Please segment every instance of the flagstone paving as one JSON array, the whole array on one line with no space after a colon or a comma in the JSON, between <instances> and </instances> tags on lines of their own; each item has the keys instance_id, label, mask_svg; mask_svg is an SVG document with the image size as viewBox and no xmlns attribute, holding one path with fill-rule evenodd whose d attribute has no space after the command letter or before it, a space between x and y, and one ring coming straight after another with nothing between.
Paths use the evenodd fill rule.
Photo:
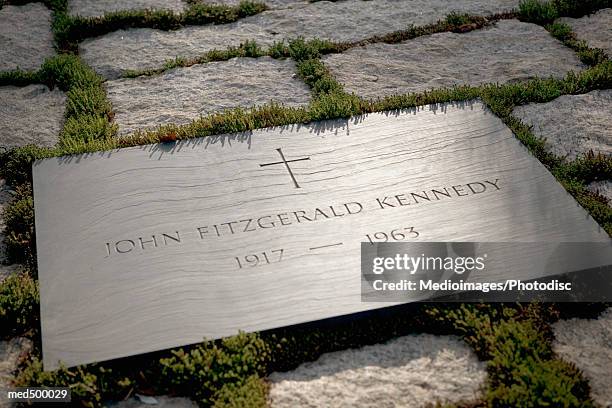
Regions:
<instances>
[{"instance_id":1,"label":"flagstone paving","mask_svg":"<svg viewBox=\"0 0 612 408\"><path fill-rule=\"evenodd\" d=\"M609 308L597 319L571 319L559 321L553 325L555 340L553 347L554 351L563 358L573 363L583 371L591 387L591 396L600 407L612 407L612 378L611 374L612 360L612 308Z\"/></svg>"},{"instance_id":2,"label":"flagstone paving","mask_svg":"<svg viewBox=\"0 0 612 408\"><path fill-rule=\"evenodd\" d=\"M112 12L128 10L140 10L144 9L157 10L168 10L176 12L180 12L184 10L186 6L185 2L181 0L70 0L68 4L69 15L79 15L85 17L101 16L107 13Z\"/></svg>"},{"instance_id":3,"label":"flagstone paving","mask_svg":"<svg viewBox=\"0 0 612 408\"><path fill-rule=\"evenodd\" d=\"M32 3L21 6L5 6L0 9L0 71L8 71L18 69L31 71L38 69L45 59L54 54L53 37L51 30L51 11L41 3Z\"/></svg>"},{"instance_id":4,"label":"flagstone paving","mask_svg":"<svg viewBox=\"0 0 612 408\"><path fill-rule=\"evenodd\" d=\"M545 138L548 149L557 156L566 157L571 160L592 150L595 153L612 154L612 95L612 90L596 90L582 95L564 95L550 102L538 104L533 103L515 108L513 114L527 124L533 127L532 131L537 137Z\"/></svg>"},{"instance_id":5,"label":"flagstone paving","mask_svg":"<svg viewBox=\"0 0 612 408\"><path fill-rule=\"evenodd\" d=\"M606 180L604 181L599 181L590 183L587 187L590 191L598 193L605 197L609 200L609 204L612 205L612 181Z\"/></svg>"},{"instance_id":6,"label":"flagstone paving","mask_svg":"<svg viewBox=\"0 0 612 408\"><path fill-rule=\"evenodd\" d=\"M289 106L307 105L310 100L310 90L295 74L295 63L291 60L275 60L269 57L260 58L236 58L226 61L175 69L158 76L110 81L106 83L107 92L115 110L115 120L119 125L121 134L129 133L138 129L153 128L163 124L185 124L205 114L237 107L246 108L274 101Z\"/></svg>"},{"instance_id":7,"label":"flagstone paving","mask_svg":"<svg viewBox=\"0 0 612 408\"><path fill-rule=\"evenodd\" d=\"M0 147L14 147L33 143L43 146L52 146L56 143L62 126L66 99L65 94L57 89L51 90L44 85L30 85L25 87L18 87L12 86L0 87L0 99L2 103L0 107Z\"/></svg>"},{"instance_id":8,"label":"flagstone paving","mask_svg":"<svg viewBox=\"0 0 612 408\"><path fill-rule=\"evenodd\" d=\"M578 71L585 68L574 53L550 36L546 30L539 26L514 20L498 21L493 27L462 34L454 33L441 33L421 37L398 44L378 43L352 49L340 54L327 55L323 60L334 76L344 85L346 90L363 97L374 98L411 92L420 92L436 88L458 85L478 85L497 82L502 83L530 79L536 77L562 77L570 70Z\"/></svg>"},{"instance_id":9,"label":"flagstone paving","mask_svg":"<svg viewBox=\"0 0 612 408\"><path fill-rule=\"evenodd\" d=\"M348 0L336 2L322 1L297 5L289 9L271 10L224 25L191 26L175 31L144 29L119 30L101 37L85 40L80 46L80 54L87 63L107 78L116 78L126 70L147 69L160 67L165 61L178 57L195 57L213 49L224 49L230 46L237 46L246 40L255 40L259 45L267 46L284 39L294 39L298 37L326 39L337 41L355 41L370 37L408 28L410 24L425 25L444 18L453 11L483 15L487 15L512 9L518 6L519 0L459 0L451 2L444 0L413 0L409 2L394 0L365 1L361 0Z\"/></svg>"},{"instance_id":10,"label":"flagstone paving","mask_svg":"<svg viewBox=\"0 0 612 408\"><path fill-rule=\"evenodd\" d=\"M578 18L562 18L556 21L568 24L572 29L580 40L585 40L590 47L603 49L607 53L608 57L612 57L612 9L608 8L599 11L591 15Z\"/></svg>"},{"instance_id":11,"label":"flagstone paving","mask_svg":"<svg viewBox=\"0 0 612 408\"><path fill-rule=\"evenodd\" d=\"M295 63L290 60L241 58L171 70L157 76L117 80L126 70L157 68L176 56L195 57L213 49L225 49L254 39L261 47L299 36L350 42L437 21L452 12L488 15L518 8L519 0L381 0L369 1L357 0L309 2L305 0L263 0L271 10L229 24L186 27L172 32L145 28L120 30L80 43L80 54L85 62L109 79L105 84L121 135L166 124L185 124L205 114L235 107L248 107L275 101L290 106L304 106L311 100L310 89L296 76ZM443 33L420 37L400 44L372 44L324 57L324 62L347 91L369 98L463 84L474 85L495 82L513 82L537 77L563 77L568 71L585 69L574 52L550 36L541 26L503 19L491 27L463 34ZM338 407L423 406L439 401L477 401L486 379L486 367L464 343L455 338L423 334L398 338L387 343L325 354L316 361L300 365L296 370L271 375L270 403L273 407L330 406ZM573 159L591 150L612 155L612 90L600 90L581 95L562 96L550 102L517 107L513 114L533 127L534 135L546 138L550 152ZM62 126L66 99L63 92L39 84L24 87L0 86L0 148L35 143L44 147L55 144ZM590 383L594 400L602 406L612 406L612 308L596 320L572 319L555 323L555 352L583 370ZM0 9L0 72L14 69L35 70L54 53L50 11L40 2L19 6L5 6ZM68 0L71 15L99 16L109 12L130 9L167 9L180 13L188 4L181 0ZM571 26L579 39L612 55L612 9L604 9L588 17L558 19ZM19 338L0 342L0 390L7 385L20 355L33 347L30 340ZM191 407L196 405L186 398L155 397L158 406ZM587 186L612 200L612 180L602 180ZM0 218L0 282L18 267L2 265L3 222ZM0 179L0 214L14 192ZM146 399L133 398L113 405L122 408L149 406ZM201 0L205 2L238 5L239 0ZM6 403L0 394L0 406Z\"/></svg>"},{"instance_id":12,"label":"flagstone paving","mask_svg":"<svg viewBox=\"0 0 612 408\"><path fill-rule=\"evenodd\" d=\"M279 9L288 8L301 5L306 5L310 2L307 0L255 0L266 4L268 9ZM221 4L233 6L236 6L240 4L241 0L199 0L203 3L214 4ZM368 1L364 0L362 1Z\"/></svg>"},{"instance_id":13,"label":"flagstone paving","mask_svg":"<svg viewBox=\"0 0 612 408\"><path fill-rule=\"evenodd\" d=\"M316 361L303 364L291 372L271 374L270 403L273 408L306 406L313 407L362 407L366 408L399 406L410 407L423 407L436 402L467 402L476 400L486 377L486 367L463 342L453 337L422 334L401 337L383 344L325 354Z\"/></svg>"},{"instance_id":14,"label":"flagstone paving","mask_svg":"<svg viewBox=\"0 0 612 408\"><path fill-rule=\"evenodd\" d=\"M198 406L196 403L187 398L183 398L163 396L156 396L154 397L137 397L116 403L111 403L104 405L110 408L145 408L149 407L162 408L197 408Z\"/></svg>"}]
</instances>

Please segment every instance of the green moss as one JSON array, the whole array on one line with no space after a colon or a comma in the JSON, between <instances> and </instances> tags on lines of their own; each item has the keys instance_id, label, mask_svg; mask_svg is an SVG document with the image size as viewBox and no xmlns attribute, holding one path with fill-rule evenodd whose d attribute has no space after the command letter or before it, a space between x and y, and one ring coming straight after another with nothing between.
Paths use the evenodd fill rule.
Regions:
<instances>
[{"instance_id":1,"label":"green moss","mask_svg":"<svg viewBox=\"0 0 612 408\"><path fill-rule=\"evenodd\" d=\"M562 23L554 23L545 26L552 36L563 42L567 47L571 48L576 52L583 63L590 66L595 66L606 61L608 58L604 50L600 49L590 48L586 42L577 40L575 35L569 25Z\"/></svg>"},{"instance_id":2,"label":"green moss","mask_svg":"<svg viewBox=\"0 0 612 408\"><path fill-rule=\"evenodd\" d=\"M550 23L560 16L558 11L552 2L549 2L537 0L522 0L519 5L521 20L542 25Z\"/></svg>"},{"instance_id":3,"label":"green moss","mask_svg":"<svg viewBox=\"0 0 612 408\"><path fill-rule=\"evenodd\" d=\"M305 83L311 87L316 97L317 96L328 93L342 93L343 91L342 86L334 79L320 59L308 59L299 62L297 66L298 73Z\"/></svg>"},{"instance_id":4,"label":"green moss","mask_svg":"<svg viewBox=\"0 0 612 408\"><path fill-rule=\"evenodd\" d=\"M64 54L46 60L40 71L41 79L51 87L57 86L67 92L66 119L59 138L59 145L67 148L81 146L99 140L109 140L117 133L117 126L110 123L112 116L112 107L107 98L106 93L102 85L103 79L90 68L81 61L79 57L68 54Z\"/></svg>"},{"instance_id":5,"label":"green moss","mask_svg":"<svg viewBox=\"0 0 612 408\"><path fill-rule=\"evenodd\" d=\"M26 270L21 270L10 275L0 282L0 338L4 338L16 336L30 335L31 336L39 325L39 294L37 282Z\"/></svg>"},{"instance_id":6,"label":"green moss","mask_svg":"<svg viewBox=\"0 0 612 408\"><path fill-rule=\"evenodd\" d=\"M9 185L14 186L18 186L22 184L32 182L32 175L31 168L32 164L36 159L40 159L52 156L54 150L37 146L31 144L0 153L0 177L4 178Z\"/></svg>"},{"instance_id":7,"label":"green moss","mask_svg":"<svg viewBox=\"0 0 612 408\"><path fill-rule=\"evenodd\" d=\"M132 70L125 72L122 76L131 78L143 75L156 75L177 67L184 67L217 61L222 61L236 57L258 57L266 55L277 59L290 57L297 62L316 59L325 54L342 52L352 48L368 44L381 42L393 44L409 40L421 36L450 31L459 32L466 32L481 28L502 19L516 18L516 14L512 13L497 14L486 17L475 16L464 14L451 13L444 19L430 25L416 27L412 26L406 30L400 30L381 36L375 36L356 42L336 42L316 39L306 40L302 37L286 42L282 41L276 42L265 50L252 41L248 41L238 47L229 47L224 50L213 50L195 58L179 57L166 61L162 67L156 69Z\"/></svg>"},{"instance_id":8,"label":"green moss","mask_svg":"<svg viewBox=\"0 0 612 408\"><path fill-rule=\"evenodd\" d=\"M33 201L31 187L29 184L24 184L17 187L16 191L16 195L10 203L5 207L0 215L4 221L5 225L5 235L4 240L6 256L9 263L25 263L29 265L35 265L35 247L34 214Z\"/></svg>"},{"instance_id":9,"label":"green moss","mask_svg":"<svg viewBox=\"0 0 612 408\"><path fill-rule=\"evenodd\" d=\"M119 374L108 368L95 364L70 368L63 367L54 371L43 371L43 365L38 355L31 355L20 370L13 383L17 387L69 387L71 391L72 404L76 406L89 407L101 407L104 400L114 399L119 400L124 399L133 388L134 382L130 379Z\"/></svg>"},{"instance_id":10,"label":"green moss","mask_svg":"<svg viewBox=\"0 0 612 408\"><path fill-rule=\"evenodd\" d=\"M28 72L19 70L10 71L0 72L0 86L6 86L10 85L17 86L24 86L38 83L42 82L38 71L36 72Z\"/></svg>"},{"instance_id":11,"label":"green moss","mask_svg":"<svg viewBox=\"0 0 612 408\"><path fill-rule=\"evenodd\" d=\"M542 25L549 24L559 17L565 16L572 17L580 17L600 9L607 8L612 6L612 1L608 0L553 0L549 1L539 0L522 0L519 5L519 8L521 20Z\"/></svg>"},{"instance_id":12,"label":"green moss","mask_svg":"<svg viewBox=\"0 0 612 408\"><path fill-rule=\"evenodd\" d=\"M179 67L186 67L198 64L202 64L211 62L226 61L232 58L241 57L260 57L266 54L255 41L247 41L236 47L229 47L225 50L220 50L214 49L196 58L191 59L180 57L166 61L163 67L158 69L136 70L129 70L124 73L123 77L128 78L132 78L145 75L148 76L160 74L171 69Z\"/></svg>"},{"instance_id":13,"label":"green moss","mask_svg":"<svg viewBox=\"0 0 612 408\"><path fill-rule=\"evenodd\" d=\"M230 390L226 387L231 387L235 391L237 387L242 387L249 377L262 375L265 371L269 357L269 350L266 343L256 334L241 333L235 336L223 339L220 345L215 342L206 342L185 353L182 349L171 352L173 356L159 360L162 367L161 374L161 379L174 393L189 396L206 406L213 404L216 396L226 398Z\"/></svg>"},{"instance_id":14,"label":"green moss","mask_svg":"<svg viewBox=\"0 0 612 408\"><path fill-rule=\"evenodd\" d=\"M471 24L473 19L469 14L462 14L454 12L452 12L447 16L445 20L446 24L447 24L451 26L457 27L468 24Z\"/></svg>"},{"instance_id":15,"label":"green moss","mask_svg":"<svg viewBox=\"0 0 612 408\"><path fill-rule=\"evenodd\" d=\"M572 407L588 407L593 405L589 395L589 386L577 368L561 360L555 359L548 339L543 331L531 321L504 320L494 326L491 340L490 359L487 364L489 375L488 379L489 389L486 399L491 407L521 406L528 407L557 406Z\"/></svg>"},{"instance_id":16,"label":"green moss","mask_svg":"<svg viewBox=\"0 0 612 408\"><path fill-rule=\"evenodd\" d=\"M488 407L540 407L544 406L565 407L589 407L593 404L589 396L589 386L579 370L574 366L556 358L552 350L552 331L548 322L553 321L558 317L558 311L554 305L531 304L526 306L517 305L513 307L493 304L483 305L461 305L457 309L439 311L435 314L438 319L454 321L455 328L474 349L479 357L487 362L488 378L484 401Z\"/></svg>"},{"instance_id":17,"label":"green moss","mask_svg":"<svg viewBox=\"0 0 612 408\"><path fill-rule=\"evenodd\" d=\"M580 17L600 9L608 8L612 6L612 1L608 0L551 0L560 16L576 17Z\"/></svg>"},{"instance_id":18,"label":"green moss","mask_svg":"<svg viewBox=\"0 0 612 408\"><path fill-rule=\"evenodd\" d=\"M268 385L260 378L254 375L247 378L244 382L236 383L230 383L223 385L221 389L215 394L213 408L267 408L267 401Z\"/></svg>"}]
</instances>

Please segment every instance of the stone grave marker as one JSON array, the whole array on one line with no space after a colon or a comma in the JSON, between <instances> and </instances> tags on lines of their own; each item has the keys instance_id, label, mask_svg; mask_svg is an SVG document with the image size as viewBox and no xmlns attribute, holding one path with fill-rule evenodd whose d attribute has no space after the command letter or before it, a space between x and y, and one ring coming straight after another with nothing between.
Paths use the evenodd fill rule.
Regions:
<instances>
[{"instance_id":1,"label":"stone grave marker","mask_svg":"<svg viewBox=\"0 0 612 408\"><path fill-rule=\"evenodd\" d=\"M226 135L42 160L34 163L34 191L41 306L44 369L55 369L60 361L69 366L139 354L236 334L239 330L258 331L388 306L388 302L361 302L360 246L378 233L401 229L406 241L610 242L607 235L496 117L478 101L397 112L385 112L340 120L259 130L241 134Z\"/></svg>"}]
</instances>

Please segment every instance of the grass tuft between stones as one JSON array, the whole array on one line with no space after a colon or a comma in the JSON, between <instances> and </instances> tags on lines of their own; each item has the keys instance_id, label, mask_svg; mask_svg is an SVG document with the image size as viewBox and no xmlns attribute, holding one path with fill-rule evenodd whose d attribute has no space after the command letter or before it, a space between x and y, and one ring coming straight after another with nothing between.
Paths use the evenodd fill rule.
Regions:
<instances>
[{"instance_id":1,"label":"grass tuft between stones","mask_svg":"<svg viewBox=\"0 0 612 408\"><path fill-rule=\"evenodd\" d=\"M576 52L583 63L590 66L595 66L605 61L609 58L604 50L596 48L590 48L585 41L580 41L577 39L570 26L564 23L556 22L545 26L552 36L563 42L564 45L572 49Z\"/></svg>"},{"instance_id":2,"label":"grass tuft between stones","mask_svg":"<svg viewBox=\"0 0 612 408\"><path fill-rule=\"evenodd\" d=\"M541 25L549 24L559 17L580 17L600 9L612 7L612 0L553 0L549 1L539 0L521 0L519 7L520 16L521 20Z\"/></svg>"},{"instance_id":3,"label":"grass tuft between stones","mask_svg":"<svg viewBox=\"0 0 612 408\"><path fill-rule=\"evenodd\" d=\"M4 250L4 258L10 263L21 263L31 266L35 265L36 260L35 255L34 207L31 187L29 183L24 183L17 186L15 196L3 210L0 214L5 223Z\"/></svg>"},{"instance_id":4,"label":"grass tuft between stones","mask_svg":"<svg viewBox=\"0 0 612 408\"><path fill-rule=\"evenodd\" d=\"M39 324L39 298L38 283L26 269L22 268L5 278L0 284L0 338L4 339L16 336L30 336L34 335Z\"/></svg>"},{"instance_id":5,"label":"grass tuft between stones","mask_svg":"<svg viewBox=\"0 0 612 408\"><path fill-rule=\"evenodd\" d=\"M488 376L484 399L485 406L494 407L532 407L551 406L592 407L593 403L589 395L590 388L580 371L575 366L557 358L552 349L553 332L548 322L558 319L559 311L556 305L543 305L535 303L515 308L505 307L498 305L463 305L455 309L436 312L436 316L453 322L455 328L487 364Z\"/></svg>"}]
</instances>

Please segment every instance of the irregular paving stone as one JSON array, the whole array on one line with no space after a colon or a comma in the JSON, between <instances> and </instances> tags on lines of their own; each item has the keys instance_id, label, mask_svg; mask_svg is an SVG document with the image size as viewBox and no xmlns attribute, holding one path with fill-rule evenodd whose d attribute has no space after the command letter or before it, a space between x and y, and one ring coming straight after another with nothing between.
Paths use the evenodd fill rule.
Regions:
<instances>
[{"instance_id":1,"label":"irregular paving stone","mask_svg":"<svg viewBox=\"0 0 612 408\"><path fill-rule=\"evenodd\" d=\"M12 86L0 87L0 99L2 103L0 107L0 147L14 147L32 143L44 146L53 146L56 142L62 126L66 98L64 93L57 89L51 90L43 85L30 85L25 87L16 87Z\"/></svg>"},{"instance_id":2,"label":"irregular paving stone","mask_svg":"<svg viewBox=\"0 0 612 408\"><path fill-rule=\"evenodd\" d=\"M612 378L610 370L612 366L612 309L608 309L597 319L571 319L559 321L553 325L555 340L553 347L554 351L564 359L573 363L583 371L591 386L591 396L600 407L612 407Z\"/></svg>"},{"instance_id":3,"label":"irregular paving stone","mask_svg":"<svg viewBox=\"0 0 612 408\"><path fill-rule=\"evenodd\" d=\"M577 19L571 18L562 18L557 21L570 25L572 29L580 40L586 41L589 46L593 48L598 48L603 49L612 59L612 9L608 8L599 11L594 14L582 17Z\"/></svg>"},{"instance_id":4,"label":"irregular paving stone","mask_svg":"<svg viewBox=\"0 0 612 408\"><path fill-rule=\"evenodd\" d=\"M104 404L104 406L116 408L144 408L148 407L165 408L197 408L198 405L194 402L187 398L182 398L162 396L151 397L157 402L153 404L147 403L145 402L150 400L147 398L142 398L146 401L143 402L137 398L132 398L128 400L115 403L110 403Z\"/></svg>"},{"instance_id":5,"label":"irregular paving stone","mask_svg":"<svg viewBox=\"0 0 612 408\"><path fill-rule=\"evenodd\" d=\"M308 0L257 0L264 3L265 3L268 9L279 9L292 7L298 5L304 5L308 4ZM226 5L235 6L239 5L241 0L201 0L205 3L216 4L222 4Z\"/></svg>"},{"instance_id":6,"label":"irregular paving stone","mask_svg":"<svg viewBox=\"0 0 612 408\"><path fill-rule=\"evenodd\" d=\"M293 371L271 374L270 405L274 408L303 406L316 407L421 407L438 402L475 401L479 396L479 390L486 378L486 369L484 363L479 362L473 352L459 339L453 337L422 334L398 338L387 343L325 354L316 361L303 364Z\"/></svg>"},{"instance_id":7,"label":"irregular paving stone","mask_svg":"<svg viewBox=\"0 0 612 408\"><path fill-rule=\"evenodd\" d=\"M513 115L520 119L525 123L533 127L532 131L537 137L545 138L548 149L557 156L566 157L571 160L592 150L596 153L612 154L612 104L612 90L597 90L581 95L564 95L550 102L538 104L534 103L515 108Z\"/></svg>"},{"instance_id":8,"label":"irregular paving stone","mask_svg":"<svg viewBox=\"0 0 612 408\"><path fill-rule=\"evenodd\" d=\"M227 61L174 69L158 76L108 81L106 85L108 96L113 105L116 121L120 127L120 134L130 133L138 129L153 128L163 124L185 124L203 115L231 108L242 107L246 108L274 101L290 106L306 105L310 99L310 90L303 82L295 77L295 63L290 60L275 60L269 57L260 58L235 58Z\"/></svg>"},{"instance_id":9,"label":"irregular paving stone","mask_svg":"<svg viewBox=\"0 0 612 408\"><path fill-rule=\"evenodd\" d=\"M590 191L597 193L605 197L609 200L609 205L612 206L612 181L607 180L605 181L599 181L590 183L587 187Z\"/></svg>"},{"instance_id":10,"label":"irregular paving stone","mask_svg":"<svg viewBox=\"0 0 612 408\"><path fill-rule=\"evenodd\" d=\"M33 3L22 6L5 6L0 9L0 71L8 71L18 69L30 71L37 70L45 59L54 55L53 38L51 27L51 11L41 3Z\"/></svg>"},{"instance_id":11,"label":"irregular paving stone","mask_svg":"<svg viewBox=\"0 0 612 408\"><path fill-rule=\"evenodd\" d=\"M0 341L0 391L0 407L11 407L17 405L9 402L5 391L11 387L10 383L14 377L13 372L16 370L20 360L20 357L26 355L32 348L32 344L31 340L24 338L14 338L9 341Z\"/></svg>"},{"instance_id":12,"label":"irregular paving stone","mask_svg":"<svg viewBox=\"0 0 612 408\"><path fill-rule=\"evenodd\" d=\"M119 11L151 9L158 10L170 10L179 13L183 11L186 5L182 0L69 0L68 6L69 14L87 17L101 16L107 13Z\"/></svg>"},{"instance_id":13,"label":"irregular paving stone","mask_svg":"<svg viewBox=\"0 0 612 408\"><path fill-rule=\"evenodd\" d=\"M101 37L85 40L80 46L80 54L89 65L108 78L116 78L125 70L147 69L159 67L167 60L177 57L195 57L213 49L225 49L229 46L237 46L247 40L254 40L266 47L277 41L299 37L327 39L335 41L354 41L407 28L410 24L423 25L442 19L452 11L484 15L505 11L517 7L520 0L457 0L450 2L446 0L374 0L370 1L356 0L346 0L337 2L321 1L313 3L297 4L291 8L267 11L226 25L193 26L174 31L143 29L120 30Z\"/></svg>"},{"instance_id":14,"label":"irregular paving stone","mask_svg":"<svg viewBox=\"0 0 612 408\"><path fill-rule=\"evenodd\" d=\"M584 67L573 52L551 37L543 27L514 20L502 20L491 27L463 34L451 33L441 33L421 37L399 44L378 43L352 49L340 54L327 55L323 60L335 77L344 85L346 90L368 98L375 98L395 94L424 91L436 88L465 84L475 86L487 83L502 83L529 79L535 77L561 77L571 70L578 71Z\"/></svg>"}]
</instances>

